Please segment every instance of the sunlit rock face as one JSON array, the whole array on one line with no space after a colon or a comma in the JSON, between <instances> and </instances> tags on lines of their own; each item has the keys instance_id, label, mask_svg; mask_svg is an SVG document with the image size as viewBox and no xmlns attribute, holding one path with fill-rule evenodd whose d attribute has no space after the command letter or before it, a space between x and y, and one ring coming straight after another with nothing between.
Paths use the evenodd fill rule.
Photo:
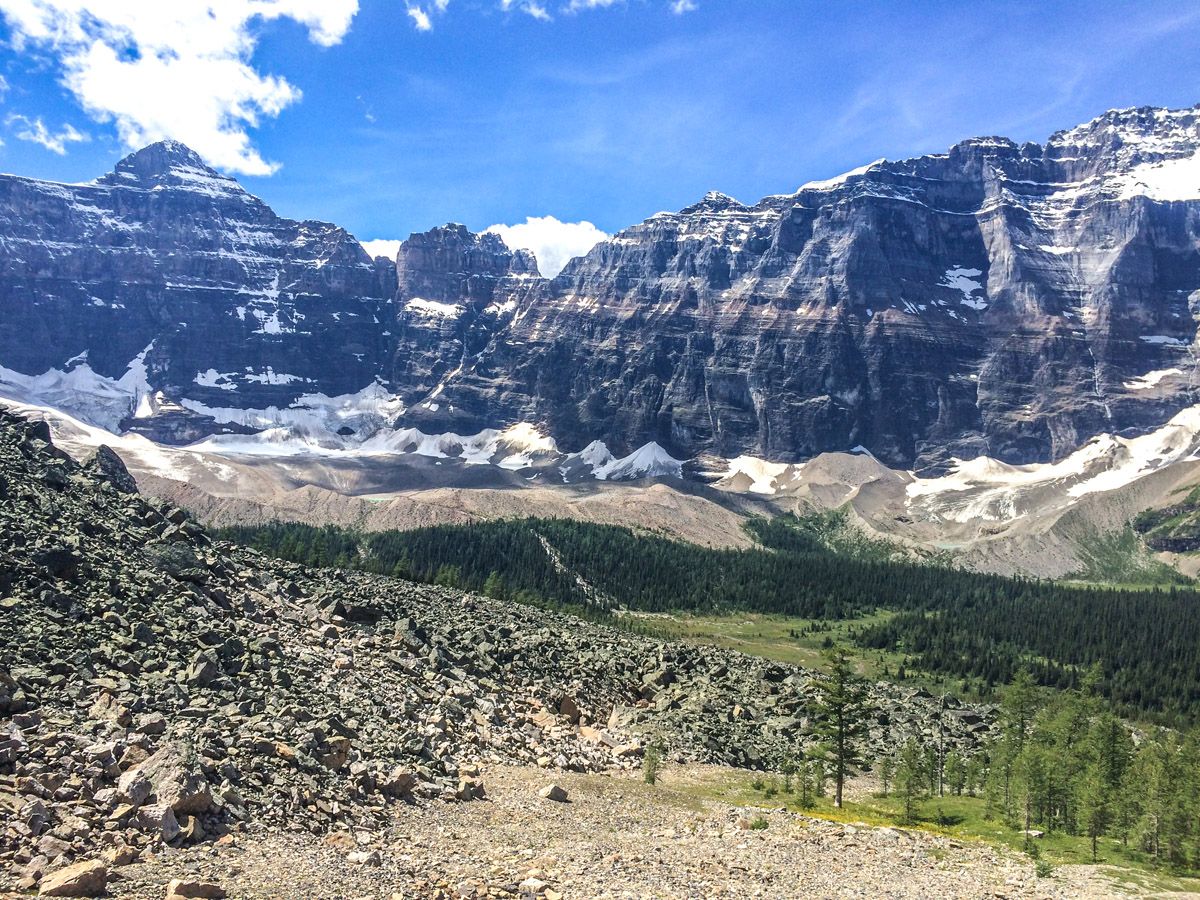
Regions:
<instances>
[{"instance_id":1,"label":"sunlit rock face","mask_svg":"<svg viewBox=\"0 0 1200 900\"><path fill-rule=\"evenodd\" d=\"M372 261L353 237L333 224L284 220L231 179L212 170L184 145L164 141L127 156L110 174L88 184L66 185L10 176L0 177L0 348L0 367L29 376L59 370L72 375L80 390L97 381L125 378L131 389L121 427L140 429L161 438L184 440L229 427L205 414L203 409L284 407L305 393L346 394L386 375L395 269L389 261Z\"/></svg>"},{"instance_id":2,"label":"sunlit rock face","mask_svg":"<svg viewBox=\"0 0 1200 900\"><path fill-rule=\"evenodd\" d=\"M464 434L529 422L570 453L599 440L619 458L653 442L671 458L746 456L788 462L861 445L890 465L922 468L983 454L1015 464L1060 459L1096 434L1141 431L1198 402L1193 354L1200 303L1200 115L1149 108L1113 112L1036 145L986 137L962 142L944 154L877 163L747 205L715 192L679 212L659 213L594 247L551 280L540 277L532 255L454 224L410 237L394 260L370 260L351 236L335 226L282 219L179 144L158 144L130 156L95 184L62 186L13 177L1 178L0 367L23 376L61 375L123 382L132 399L121 425L180 441L210 431L262 429L274 408L332 408L345 401L379 408L373 427L415 427L427 434Z\"/></svg>"},{"instance_id":3,"label":"sunlit rock face","mask_svg":"<svg viewBox=\"0 0 1200 900\"><path fill-rule=\"evenodd\" d=\"M1197 227L1200 192L1200 132L1195 111L1136 110L1110 113L1037 146L992 138L965 141L944 154L872 166L748 206L714 192L680 213L661 213L599 245L519 306L506 340L480 355L491 378L461 378L445 396L551 425L561 444L599 438L620 451L653 438L680 457L706 451L789 461L861 444L890 464L923 465L984 453L1016 463L1060 458L1096 433L1157 425L1196 400L1191 350L1200 284Z\"/></svg>"}]
</instances>

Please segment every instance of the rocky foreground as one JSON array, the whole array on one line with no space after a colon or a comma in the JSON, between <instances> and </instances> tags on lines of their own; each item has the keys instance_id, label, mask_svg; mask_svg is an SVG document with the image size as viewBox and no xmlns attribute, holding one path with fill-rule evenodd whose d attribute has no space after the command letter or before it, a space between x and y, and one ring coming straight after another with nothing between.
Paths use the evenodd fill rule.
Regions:
<instances>
[{"instance_id":1,"label":"rocky foreground","mask_svg":"<svg viewBox=\"0 0 1200 900\"><path fill-rule=\"evenodd\" d=\"M460 805L490 798L489 772L516 766L535 772L613 773L638 767L648 742L661 743L669 760L755 767L775 766L810 740L811 673L727 651L654 641L563 616L442 589L342 571L312 571L213 540L182 511L141 498L117 456L103 448L81 466L53 445L47 427L0 411L0 889L34 889L52 896L83 896L121 884L123 868L252 842L286 851L290 839L314 846L328 835L375 835L416 822L473 821ZM947 744L969 748L990 728L990 711L956 707L943 712L932 698L880 684L874 690L872 749L886 750L908 735L944 729Z\"/></svg>"},{"instance_id":2,"label":"rocky foreground","mask_svg":"<svg viewBox=\"0 0 1200 900\"><path fill-rule=\"evenodd\" d=\"M580 898L906 898L1041 898L1063 900L1120 895L1118 889L1092 868L1060 867L1051 878L1038 878L1029 860L975 843L955 841L918 831L831 823L780 810L747 809L704 796L706 789L737 773L713 767L668 767L655 787L644 785L637 773L549 773L530 767L500 767L485 769L490 794L486 803L412 806L381 831L334 830L323 836L275 831L255 826L211 844L172 848L114 871L109 890L120 897L161 900L166 884L218 885L232 897L260 900L283 897L415 900L495 897L576 900ZM565 792L565 801L543 796L552 780Z\"/></svg>"}]
</instances>

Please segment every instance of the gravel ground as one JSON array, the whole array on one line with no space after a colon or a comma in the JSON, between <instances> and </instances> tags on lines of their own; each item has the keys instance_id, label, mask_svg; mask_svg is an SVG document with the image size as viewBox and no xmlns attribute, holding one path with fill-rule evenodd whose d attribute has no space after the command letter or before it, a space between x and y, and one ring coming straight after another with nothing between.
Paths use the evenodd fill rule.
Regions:
<instances>
[{"instance_id":1,"label":"gravel ground","mask_svg":"<svg viewBox=\"0 0 1200 900\"><path fill-rule=\"evenodd\" d=\"M857 897L868 898L1073 898L1122 896L1099 872L1082 867L1062 867L1049 879L1038 879L1028 861L980 844L955 842L922 832L838 825L782 811L747 809L696 797L687 784L720 772L708 766L667 770L658 787L646 787L635 774L573 775L532 768L502 767L484 772L488 801L403 808L393 826L383 832L337 833L323 837L296 832L250 831L215 844L168 851L153 859L113 870L111 896L161 899L168 879L181 877L217 881L232 898L447 898L470 897L637 898ZM537 791L553 782L569 792L568 803L542 799ZM746 826L761 814L769 827L753 831Z\"/></svg>"}]
</instances>

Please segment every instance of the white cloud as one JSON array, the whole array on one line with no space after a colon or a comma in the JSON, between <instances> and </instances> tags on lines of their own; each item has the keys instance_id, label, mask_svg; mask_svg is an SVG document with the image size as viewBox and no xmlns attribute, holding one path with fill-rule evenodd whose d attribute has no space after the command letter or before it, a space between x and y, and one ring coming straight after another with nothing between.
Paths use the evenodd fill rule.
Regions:
<instances>
[{"instance_id":1,"label":"white cloud","mask_svg":"<svg viewBox=\"0 0 1200 900\"><path fill-rule=\"evenodd\" d=\"M389 239L376 239L372 240L359 241L360 243L369 256L373 258L380 256L384 256L391 260L395 260L402 241Z\"/></svg>"},{"instance_id":2,"label":"white cloud","mask_svg":"<svg viewBox=\"0 0 1200 900\"><path fill-rule=\"evenodd\" d=\"M624 2L624 0L570 0L566 7L567 12L572 12L587 9L607 8Z\"/></svg>"},{"instance_id":3,"label":"white cloud","mask_svg":"<svg viewBox=\"0 0 1200 900\"><path fill-rule=\"evenodd\" d=\"M418 31L430 31L432 28L432 23L429 15L421 6L412 5L407 6L407 14L413 21L415 26Z\"/></svg>"},{"instance_id":4,"label":"white cloud","mask_svg":"<svg viewBox=\"0 0 1200 900\"><path fill-rule=\"evenodd\" d=\"M0 0L0 12L10 25L15 49L49 51L62 67L62 82L96 121L113 122L122 141L132 149L165 137L182 141L222 169L256 175L271 174L278 166L263 159L246 132L264 117L273 117L300 98L300 91L282 77L260 73L250 62L257 40L253 23L277 19L291 19L306 27L310 40L324 47L340 42L358 8L357 0L39 0Z\"/></svg>"},{"instance_id":5,"label":"white cloud","mask_svg":"<svg viewBox=\"0 0 1200 900\"><path fill-rule=\"evenodd\" d=\"M547 4L541 0L499 0L500 9L505 12L516 11L523 12L540 21L549 21L553 18ZM627 0L563 0L557 5L560 12L570 14L587 10L604 9L626 5ZM669 0L668 6L676 15L696 10L698 6L696 0ZM448 0L438 0L443 9Z\"/></svg>"},{"instance_id":6,"label":"white cloud","mask_svg":"<svg viewBox=\"0 0 1200 900\"><path fill-rule=\"evenodd\" d=\"M523 12L540 21L550 21L552 17L544 4L535 0L500 0L500 9L505 12L516 10Z\"/></svg>"},{"instance_id":7,"label":"white cloud","mask_svg":"<svg viewBox=\"0 0 1200 900\"><path fill-rule=\"evenodd\" d=\"M589 221L563 222L552 216L539 217L527 217L526 222L513 225L496 224L489 227L485 231L499 234L510 248L524 248L532 251L537 259L540 272L549 278L557 275L571 258L584 255L596 244L610 237Z\"/></svg>"},{"instance_id":8,"label":"white cloud","mask_svg":"<svg viewBox=\"0 0 1200 900\"><path fill-rule=\"evenodd\" d=\"M87 142L91 137L80 132L70 124L66 124L57 132L51 132L40 117L32 119L20 114L11 114L5 121L10 128L16 129L15 134L18 139L35 143L59 155L65 155L67 143Z\"/></svg>"}]
</instances>

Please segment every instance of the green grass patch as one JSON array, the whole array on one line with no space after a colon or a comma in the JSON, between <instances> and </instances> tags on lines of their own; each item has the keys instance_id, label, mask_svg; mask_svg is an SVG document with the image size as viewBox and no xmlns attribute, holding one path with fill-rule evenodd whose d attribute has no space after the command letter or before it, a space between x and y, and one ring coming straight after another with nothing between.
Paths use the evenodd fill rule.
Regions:
<instances>
[{"instance_id":1,"label":"green grass patch","mask_svg":"<svg viewBox=\"0 0 1200 900\"><path fill-rule=\"evenodd\" d=\"M1191 580L1171 566L1154 557L1134 528L1127 525L1121 530L1107 533L1095 532L1079 542L1079 552L1085 567L1068 580L1133 588L1191 584Z\"/></svg>"},{"instance_id":2,"label":"green grass patch","mask_svg":"<svg viewBox=\"0 0 1200 900\"><path fill-rule=\"evenodd\" d=\"M848 619L828 620L758 613L702 614L683 611L667 614L624 613L617 619L625 628L667 640L677 640L729 649L778 662L796 665L823 672L829 664L823 652L835 644L849 648L857 673L871 680L889 680L914 687L924 687L932 691L948 689L963 697L991 696L975 680L959 679L917 668L905 653L887 650L869 650L856 646L855 636L867 628L887 622L897 614L893 611L881 609L870 614Z\"/></svg>"},{"instance_id":3,"label":"green grass patch","mask_svg":"<svg viewBox=\"0 0 1200 900\"><path fill-rule=\"evenodd\" d=\"M1020 853L1026 850L1026 837L1021 831L985 814L986 804L982 797L955 796L929 797L918 802L915 822L903 824L902 803L894 796L860 795L846 801L841 809L834 807L830 796L817 798L814 807L801 809L796 795L782 793L783 778L760 773L711 771L687 783L673 782L673 790L704 800L714 800L746 807L774 808L785 807L791 811L833 822L926 831L961 841L981 842ZM1095 864L1092 860L1090 841L1087 837L1051 831L1035 841L1039 858L1053 867L1064 865L1098 865L1118 883L1140 892L1200 892L1200 877L1195 873L1177 873L1158 867L1148 855L1109 836L1100 840Z\"/></svg>"}]
</instances>

